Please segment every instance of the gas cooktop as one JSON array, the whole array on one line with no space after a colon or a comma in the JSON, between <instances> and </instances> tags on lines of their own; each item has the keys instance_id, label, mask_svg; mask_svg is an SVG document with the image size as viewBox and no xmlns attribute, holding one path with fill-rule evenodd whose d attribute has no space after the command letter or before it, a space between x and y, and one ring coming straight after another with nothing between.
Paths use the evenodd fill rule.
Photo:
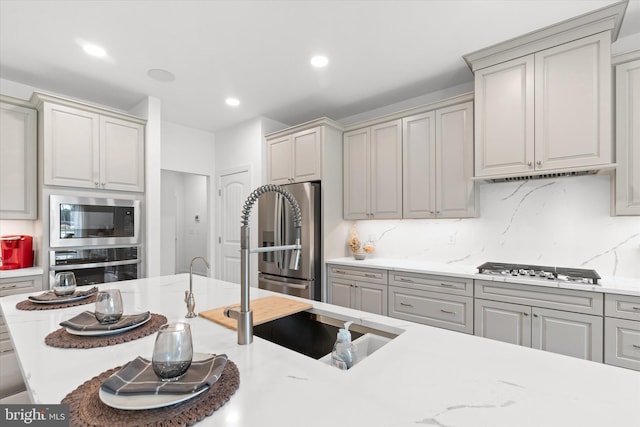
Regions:
<instances>
[{"instance_id":1,"label":"gas cooktop","mask_svg":"<svg viewBox=\"0 0 640 427\"><path fill-rule=\"evenodd\" d=\"M583 269L519 264L512 264L492 262L487 262L477 267L480 274L520 277L551 280L575 283L597 285L600 278L599 274L595 270Z\"/></svg>"}]
</instances>

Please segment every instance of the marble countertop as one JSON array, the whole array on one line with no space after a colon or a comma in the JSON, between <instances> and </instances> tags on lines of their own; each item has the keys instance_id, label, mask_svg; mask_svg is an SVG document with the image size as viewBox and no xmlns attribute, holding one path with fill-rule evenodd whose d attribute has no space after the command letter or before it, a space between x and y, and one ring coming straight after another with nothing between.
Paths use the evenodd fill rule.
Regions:
<instances>
[{"instance_id":1,"label":"marble countertop","mask_svg":"<svg viewBox=\"0 0 640 427\"><path fill-rule=\"evenodd\" d=\"M515 283L529 285L610 293L640 296L640 279L620 277L602 277L598 285L577 284L569 282L523 278L510 276L498 276L479 274L476 266L460 264L446 264L415 260L384 258L368 258L364 260L356 260L350 257L339 258L326 260L326 264L333 264L356 267L374 268L390 270L400 270L408 272L451 276L491 281Z\"/></svg>"},{"instance_id":2,"label":"marble countertop","mask_svg":"<svg viewBox=\"0 0 640 427\"><path fill-rule=\"evenodd\" d=\"M561 426L566 427L639 426L640 372L587 361L313 301L313 311L389 330L404 331L396 338L347 372L255 337L252 345L238 346L236 332L202 318L185 319L184 291L188 288L189 276L184 274L98 285L100 289L117 287L122 290L126 314L149 310L165 315L170 322L185 321L191 323L195 352L226 353L240 370L240 388L225 405L197 425L206 426L323 426L335 425L396 427L422 425L457 427L472 426ZM95 349L63 349L44 345L44 337L58 328L60 322L92 307L87 305L47 311L20 311L15 308L16 303L26 298L27 293L0 298L0 302L30 397L35 404L56 403L81 384L103 371L123 364L140 355L150 358L155 338L150 336L127 343ZM194 275L196 312L238 303L240 290L238 285ZM251 299L273 294L267 291L251 288Z\"/></svg>"},{"instance_id":3,"label":"marble countertop","mask_svg":"<svg viewBox=\"0 0 640 427\"><path fill-rule=\"evenodd\" d=\"M43 271L42 267L30 267L26 268L7 270L0 270L0 279L10 278L23 277L38 275L42 275Z\"/></svg>"}]
</instances>

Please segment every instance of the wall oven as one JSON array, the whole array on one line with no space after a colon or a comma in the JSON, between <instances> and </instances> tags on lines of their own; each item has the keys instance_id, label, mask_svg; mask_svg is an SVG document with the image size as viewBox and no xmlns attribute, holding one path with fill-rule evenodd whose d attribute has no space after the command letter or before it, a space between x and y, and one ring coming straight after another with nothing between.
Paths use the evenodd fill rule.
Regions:
<instances>
[{"instance_id":1,"label":"wall oven","mask_svg":"<svg viewBox=\"0 0 640 427\"><path fill-rule=\"evenodd\" d=\"M74 273L78 285L88 285L134 279L142 277L141 246L141 200L136 200L90 197L81 197L50 195L50 226L49 279L52 284L57 272L70 271Z\"/></svg>"},{"instance_id":2,"label":"wall oven","mask_svg":"<svg viewBox=\"0 0 640 427\"><path fill-rule=\"evenodd\" d=\"M78 286L134 279L139 278L141 262L139 245L129 247L97 247L65 248L50 250L49 277L51 284L57 272L64 271L70 271L74 273Z\"/></svg>"},{"instance_id":3,"label":"wall oven","mask_svg":"<svg viewBox=\"0 0 640 427\"><path fill-rule=\"evenodd\" d=\"M108 198L78 197L50 195L50 248L87 246L126 245L140 245L140 209L140 200L112 199Z\"/></svg>"}]
</instances>

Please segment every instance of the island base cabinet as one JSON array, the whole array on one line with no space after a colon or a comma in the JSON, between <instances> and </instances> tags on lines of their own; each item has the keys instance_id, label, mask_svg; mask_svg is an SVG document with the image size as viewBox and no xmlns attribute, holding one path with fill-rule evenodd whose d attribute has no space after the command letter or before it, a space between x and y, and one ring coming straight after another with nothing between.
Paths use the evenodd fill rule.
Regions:
<instances>
[{"instance_id":1,"label":"island base cabinet","mask_svg":"<svg viewBox=\"0 0 640 427\"><path fill-rule=\"evenodd\" d=\"M599 316L533 307L526 305L475 299L474 330L475 335L510 343L597 362L603 362L603 318Z\"/></svg>"},{"instance_id":2,"label":"island base cabinet","mask_svg":"<svg viewBox=\"0 0 640 427\"><path fill-rule=\"evenodd\" d=\"M331 278L329 281L329 286L331 294L331 303L345 307L351 308L381 315L387 315L387 305L388 295L387 285L368 283L344 279Z\"/></svg>"},{"instance_id":3,"label":"island base cabinet","mask_svg":"<svg viewBox=\"0 0 640 427\"><path fill-rule=\"evenodd\" d=\"M473 334L473 325L472 321L473 301L472 297L466 297L412 289L389 286L389 316L392 317L429 325L466 333Z\"/></svg>"},{"instance_id":4,"label":"island base cabinet","mask_svg":"<svg viewBox=\"0 0 640 427\"><path fill-rule=\"evenodd\" d=\"M605 336L604 359L606 364L632 369L640 371L640 322L629 320L605 317Z\"/></svg>"}]
</instances>

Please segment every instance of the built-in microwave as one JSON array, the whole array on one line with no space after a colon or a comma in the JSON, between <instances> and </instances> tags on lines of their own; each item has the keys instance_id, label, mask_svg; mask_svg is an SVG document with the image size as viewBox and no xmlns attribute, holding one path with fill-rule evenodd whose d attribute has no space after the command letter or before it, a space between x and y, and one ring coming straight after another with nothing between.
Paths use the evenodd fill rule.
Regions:
<instances>
[{"instance_id":1,"label":"built-in microwave","mask_svg":"<svg viewBox=\"0 0 640 427\"><path fill-rule=\"evenodd\" d=\"M89 197L79 197L50 195L50 248L67 247L121 245L137 245L141 243L140 229L141 205L140 200L135 200Z\"/></svg>"}]
</instances>

